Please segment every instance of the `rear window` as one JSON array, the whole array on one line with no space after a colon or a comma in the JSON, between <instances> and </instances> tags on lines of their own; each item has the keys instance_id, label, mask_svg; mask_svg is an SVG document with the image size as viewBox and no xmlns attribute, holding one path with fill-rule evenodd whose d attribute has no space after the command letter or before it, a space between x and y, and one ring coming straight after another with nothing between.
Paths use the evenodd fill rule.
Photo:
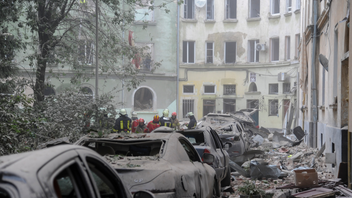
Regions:
<instances>
[{"instance_id":1,"label":"rear window","mask_svg":"<svg viewBox=\"0 0 352 198\"><path fill-rule=\"evenodd\" d=\"M202 146L205 145L204 136L203 132L188 132L186 133L182 133L190 142L191 143L193 144L191 145L198 145Z\"/></svg>"}]
</instances>

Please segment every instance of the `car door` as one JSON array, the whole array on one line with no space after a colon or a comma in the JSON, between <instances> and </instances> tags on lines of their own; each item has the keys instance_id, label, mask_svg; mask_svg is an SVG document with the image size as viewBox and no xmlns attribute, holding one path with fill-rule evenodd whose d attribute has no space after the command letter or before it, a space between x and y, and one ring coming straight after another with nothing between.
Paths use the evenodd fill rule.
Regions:
<instances>
[{"instance_id":1,"label":"car door","mask_svg":"<svg viewBox=\"0 0 352 198\"><path fill-rule=\"evenodd\" d=\"M223 151L222 144L222 143L216 132L214 130L210 130L210 134L211 134L215 142L216 150L217 153L219 158L219 168L222 169L222 173L221 178L222 179L224 178L226 173L226 160L227 160Z\"/></svg>"}]
</instances>

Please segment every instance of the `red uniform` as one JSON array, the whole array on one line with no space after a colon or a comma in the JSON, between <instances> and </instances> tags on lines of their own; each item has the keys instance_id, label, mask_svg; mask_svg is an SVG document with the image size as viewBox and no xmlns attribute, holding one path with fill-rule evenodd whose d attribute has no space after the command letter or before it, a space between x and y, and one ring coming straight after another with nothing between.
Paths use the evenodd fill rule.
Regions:
<instances>
[{"instance_id":1,"label":"red uniform","mask_svg":"<svg viewBox=\"0 0 352 198\"><path fill-rule=\"evenodd\" d=\"M151 121L147 124L147 128L143 131L146 133L149 133L155 129L159 127L160 127L159 122L153 123L155 122Z\"/></svg>"},{"instance_id":2,"label":"red uniform","mask_svg":"<svg viewBox=\"0 0 352 198\"><path fill-rule=\"evenodd\" d=\"M135 133L136 129L137 128L139 124L138 119L134 120L133 119L132 126L132 133Z\"/></svg>"}]
</instances>

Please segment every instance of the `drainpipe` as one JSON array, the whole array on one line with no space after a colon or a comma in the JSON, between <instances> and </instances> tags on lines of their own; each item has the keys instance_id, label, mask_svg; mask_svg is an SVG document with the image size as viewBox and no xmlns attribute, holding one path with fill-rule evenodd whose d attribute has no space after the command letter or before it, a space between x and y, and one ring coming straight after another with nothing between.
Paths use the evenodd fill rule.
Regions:
<instances>
[{"instance_id":1,"label":"drainpipe","mask_svg":"<svg viewBox=\"0 0 352 198\"><path fill-rule=\"evenodd\" d=\"M317 25L317 0L314 0L313 5L313 31L312 40L313 38L312 57L311 67L312 73L312 86L313 102L312 100L313 106L312 108L313 112L313 134L312 147L315 148L317 147L317 116L318 118L317 111L317 106L316 87L316 80L315 67L316 49L316 45Z\"/></svg>"},{"instance_id":2,"label":"drainpipe","mask_svg":"<svg viewBox=\"0 0 352 198\"><path fill-rule=\"evenodd\" d=\"M179 35L179 27L180 9L180 1L178 0L177 3L177 43L176 62L177 66L176 71L177 77L176 75L177 80L176 83L176 112L179 117Z\"/></svg>"}]
</instances>

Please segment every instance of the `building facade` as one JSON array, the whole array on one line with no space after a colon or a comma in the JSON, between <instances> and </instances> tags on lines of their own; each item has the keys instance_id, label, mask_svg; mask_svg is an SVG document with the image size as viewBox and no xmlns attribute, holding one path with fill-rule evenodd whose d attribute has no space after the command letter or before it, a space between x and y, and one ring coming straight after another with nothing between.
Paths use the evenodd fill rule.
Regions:
<instances>
[{"instance_id":1,"label":"building facade","mask_svg":"<svg viewBox=\"0 0 352 198\"><path fill-rule=\"evenodd\" d=\"M299 65L299 57L298 48L300 41L300 0L294 0L289 1L277 0L264 1L256 0L241 1L233 0L208 0L204 2L195 0L185 0L180 9L179 52L179 101L178 110L183 119L188 111L192 111L198 119L211 112L220 113L229 113L248 108L257 108L259 113L256 118L257 124L264 127L277 128L282 128L285 122L285 116L288 109L296 106L296 96L297 72Z\"/></svg>"}]
</instances>

